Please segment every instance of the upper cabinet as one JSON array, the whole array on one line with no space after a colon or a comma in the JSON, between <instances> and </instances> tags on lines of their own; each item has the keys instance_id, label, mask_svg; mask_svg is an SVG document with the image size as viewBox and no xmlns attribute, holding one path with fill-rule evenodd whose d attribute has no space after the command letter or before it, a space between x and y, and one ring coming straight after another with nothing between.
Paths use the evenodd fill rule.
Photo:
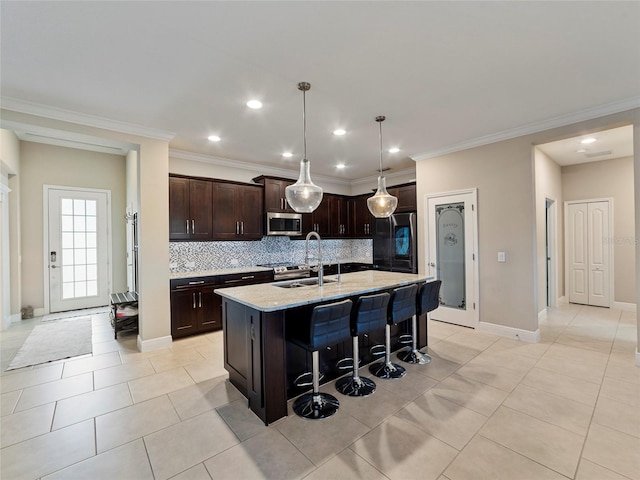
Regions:
<instances>
[{"instance_id":1,"label":"upper cabinet","mask_svg":"<svg viewBox=\"0 0 640 480\"><path fill-rule=\"evenodd\" d=\"M351 238L371 238L372 234L372 229L374 217L371 214L367 205L367 200L371 195L367 194L350 198L348 207Z\"/></svg>"},{"instance_id":2,"label":"upper cabinet","mask_svg":"<svg viewBox=\"0 0 640 480\"><path fill-rule=\"evenodd\" d=\"M390 195L392 195L398 198L398 206L395 212L400 213L413 212L417 211L416 184L413 183L409 184L405 184L387 188Z\"/></svg>"},{"instance_id":3,"label":"upper cabinet","mask_svg":"<svg viewBox=\"0 0 640 480\"><path fill-rule=\"evenodd\" d=\"M272 177L260 176L253 179L254 182L264 185L264 212L282 212L293 213L294 211L288 204L285 194L285 190L287 186L291 185L296 182L294 180Z\"/></svg>"},{"instance_id":4,"label":"upper cabinet","mask_svg":"<svg viewBox=\"0 0 640 480\"><path fill-rule=\"evenodd\" d=\"M329 236L336 238L345 238L350 236L351 229L349 224L348 209L348 201L347 197L340 195L327 195L329 215Z\"/></svg>"},{"instance_id":5,"label":"upper cabinet","mask_svg":"<svg viewBox=\"0 0 640 480\"><path fill-rule=\"evenodd\" d=\"M260 240L263 235L263 188L259 186L221 182L213 182L213 195L214 213L213 236L214 240Z\"/></svg>"},{"instance_id":6,"label":"upper cabinet","mask_svg":"<svg viewBox=\"0 0 640 480\"><path fill-rule=\"evenodd\" d=\"M200 241L212 239L212 225L213 221L212 212L212 182L205 180L176 177L169 177L169 221L170 225L169 240L191 240Z\"/></svg>"}]
</instances>

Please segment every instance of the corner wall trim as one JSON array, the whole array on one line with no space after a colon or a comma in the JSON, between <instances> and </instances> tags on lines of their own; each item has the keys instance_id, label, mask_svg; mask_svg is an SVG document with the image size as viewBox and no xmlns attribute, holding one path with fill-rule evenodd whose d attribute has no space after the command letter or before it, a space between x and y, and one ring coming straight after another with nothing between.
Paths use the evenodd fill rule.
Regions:
<instances>
[{"instance_id":1,"label":"corner wall trim","mask_svg":"<svg viewBox=\"0 0 640 480\"><path fill-rule=\"evenodd\" d=\"M488 333L504 337L531 343L538 343L540 340L540 330L530 331L515 328L481 321L477 326L477 330Z\"/></svg>"},{"instance_id":2,"label":"corner wall trim","mask_svg":"<svg viewBox=\"0 0 640 480\"><path fill-rule=\"evenodd\" d=\"M146 352L170 347L172 343L172 337L168 336L160 337L148 340L142 340L139 334L137 337L137 346L140 352Z\"/></svg>"},{"instance_id":3,"label":"corner wall trim","mask_svg":"<svg viewBox=\"0 0 640 480\"><path fill-rule=\"evenodd\" d=\"M637 306L635 303L623 302L618 302L614 301L612 307L612 308L624 311L635 312L637 311Z\"/></svg>"},{"instance_id":4,"label":"corner wall trim","mask_svg":"<svg viewBox=\"0 0 640 480\"><path fill-rule=\"evenodd\" d=\"M640 367L640 352L636 351L635 356L635 365Z\"/></svg>"}]
</instances>

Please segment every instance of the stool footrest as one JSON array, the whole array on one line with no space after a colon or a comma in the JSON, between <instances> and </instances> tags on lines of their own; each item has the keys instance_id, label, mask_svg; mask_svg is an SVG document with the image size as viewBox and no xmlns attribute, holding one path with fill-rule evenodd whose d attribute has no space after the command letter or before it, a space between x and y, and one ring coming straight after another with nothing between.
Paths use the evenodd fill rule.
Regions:
<instances>
[{"instance_id":1,"label":"stool footrest","mask_svg":"<svg viewBox=\"0 0 640 480\"><path fill-rule=\"evenodd\" d=\"M313 372L304 372L294 379L293 384L297 387L306 387L313 386L313 382L312 380L313 376ZM319 377L319 381L322 381L324 377L324 374L320 373ZM307 379L308 377L308 381L302 381Z\"/></svg>"}]
</instances>

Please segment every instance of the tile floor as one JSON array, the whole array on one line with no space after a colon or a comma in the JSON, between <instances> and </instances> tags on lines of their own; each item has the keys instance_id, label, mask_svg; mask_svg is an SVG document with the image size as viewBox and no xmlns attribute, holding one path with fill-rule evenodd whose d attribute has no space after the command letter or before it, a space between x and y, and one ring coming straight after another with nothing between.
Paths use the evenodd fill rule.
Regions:
<instances>
[{"instance_id":1,"label":"tile floor","mask_svg":"<svg viewBox=\"0 0 640 480\"><path fill-rule=\"evenodd\" d=\"M376 380L379 389L372 397L356 399L339 395L330 383L322 388L339 397L342 406L335 416L315 423L291 415L266 428L246 407L246 400L228 383L222 364L221 332L175 341L170 349L137 353L135 333L115 340L106 314L93 316L93 355L6 372L7 365L38 319L22 322L1 333L2 373L0 380L1 416L1 479L250 479L427 479L446 480L487 479L640 479L640 368L633 365L636 346L636 313L567 304L549 311L540 324L542 341L537 344L528 344L438 322L430 322L430 351L434 360L427 366L408 366L408 376L396 381Z\"/></svg>"}]
</instances>

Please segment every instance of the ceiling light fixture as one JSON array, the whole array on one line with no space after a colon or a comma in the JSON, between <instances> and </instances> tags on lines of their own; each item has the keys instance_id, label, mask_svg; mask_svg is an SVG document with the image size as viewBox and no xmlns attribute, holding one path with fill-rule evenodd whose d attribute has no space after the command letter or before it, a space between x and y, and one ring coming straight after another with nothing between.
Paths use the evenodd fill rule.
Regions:
<instances>
[{"instance_id":1,"label":"ceiling light fixture","mask_svg":"<svg viewBox=\"0 0 640 480\"><path fill-rule=\"evenodd\" d=\"M389 149L388 152L394 154L392 153L397 153L401 150L397 147L393 147Z\"/></svg>"},{"instance_id":2,"label":"ceiling light fixture","mask_svg":"<svg viewBox=\"0 0 640 480\"><path fill-rule=\"evenodd\" d=\"M263 106L261 102L257 100L251 100L246 103L246 104L249 108L254 109L259 109Z\"/></svg>"},{"instance_id":3,"label":"ceiling light fixture","mask_svg":"<svg viewBox=\"0 0 640 480\"><path fill-rule=\"evenodd\" d=\"M372 215L377 218L387 218L392 215L396 208L398 202L397 198L389 194L386 189L386 182L383 176L382 157L383 148L382 145L382 122L385 120L385 116L376 116L375 121L379 123L380 155L380 164L378 180L378 188L374 196L367 199L367 206Z\"/></svg>"},{"instance_id":4,"label":"ceiling light fixture","mask_svg":"<svg viewBox=\"0 0 640 480\"><path fill-rule=\"evenodd\" d=\"M290 158L294 155L290 152L284 152L283 154L282 152L282 156L286 158Z\"/></svg>"},{"instance_id":5,"label":"ceiling light fixture","mask_svg":"<svg viewBox=\"0 0 640 480\"><path fill-rule=\"evenodd\" d=\"M345 164L341 163L339 164L337 164L336 167L338 169L343 169L347 166Z\"/></svg>"},{"instance_id":6,"label":"ceiling light fixture","mask_svg":"<svg viewBox=\"0 0 640 480\"><path fill-rule=\"evenodd\" d=\"M286 187L285 192L286 199L291 207L298 213L312 213L320 204L323 197L323 190L312 182L310 175L310 163L307 158L306 143L306 93L312 86L306 82L299 82L297 88L303 92L303 136L304 156L300 163L300 175L296 183Z\"/></svg>"},{"instance_id":7,"label":"ceiling light fixture","mask_svg":"<svg viewBox=\"0 0 640 480\"><path fill-rule=\"evenodd\" d=\"M592 137L589 137L584 139L579 143L584 144L590 144L595 142L596 140L596 139Z\"/></svg>"},{"instance_id":8,"label":"ceiling light fixture","mask_svg":"<svg viewBox=\"0 0 640 480\"><path fill-rule=\"evenodd\" d=\"M209 141L214 142L218 142L222 139L219 136L215 135L210 135L208 138Z\"/></svg>"},{"instance_id":9,"label":"ceiling light fixture","mask_svg":"<svg viewBox=\"0 0 640 480\"><path fill-rule=\"evenodd\" d=\"M343 129L337 129L333 131L333 134L336 136L341 136L346 134L346 131Z\"/></svg>"}]
</instances>

